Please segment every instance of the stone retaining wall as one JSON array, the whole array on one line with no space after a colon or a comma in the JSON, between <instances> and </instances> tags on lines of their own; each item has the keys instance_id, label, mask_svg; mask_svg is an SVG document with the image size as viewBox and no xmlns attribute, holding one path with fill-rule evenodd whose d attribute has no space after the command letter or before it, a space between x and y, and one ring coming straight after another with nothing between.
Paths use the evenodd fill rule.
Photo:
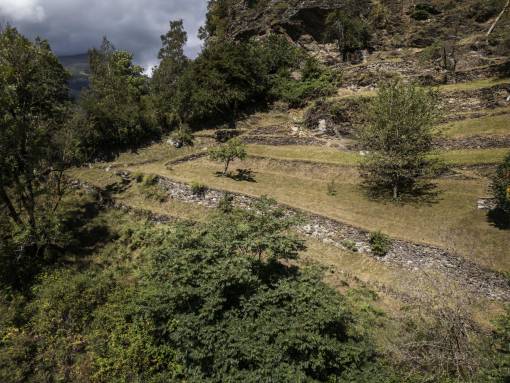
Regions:
<instances>
[{"instance_id":1,"label":"stone retaining wall","mask_svg":"<svg viewBox=\"0 0 510 383\"><path fill-rule=\"evenodd\" d=\"M441 272L462 285L468 290L476 294L480 294L494 300L510 300L510 288L509 281L497 273L484 269L476 264L441 248L399 240L394 240L391 250L385 257L374 256L370 250L369 235L367 231L322 216L316 215L283 205L289 214L303 216L303 222L297 229L301 233L337 247L347 249L346 241L354 242L356 251L373 256L378 262L393 264L412 271L431 270ZM184 202L197 204L209 208L215 208L225 192L213 189L209 189L201 195L194 194L190 186L160 176L158 183L171 197ZM241 208L250 208L255 198L246 195L235 193L230 193L234 198L234 204Z\"/></svg>"}]
</instances>

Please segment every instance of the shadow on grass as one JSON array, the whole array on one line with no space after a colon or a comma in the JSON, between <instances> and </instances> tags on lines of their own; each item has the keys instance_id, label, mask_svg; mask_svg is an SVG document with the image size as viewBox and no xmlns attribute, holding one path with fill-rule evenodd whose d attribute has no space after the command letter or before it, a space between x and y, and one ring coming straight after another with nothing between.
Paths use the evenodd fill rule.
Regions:
<instances>
[{"instance_id":1,"label":"shadow on grass","mask_svg":"<svg viewBox=\"0 0 510 383\"><path fill-rule=\"evenodd\" d=\"M397 199L393 198L392 191L387 189L370 185L361 185L361 188L365 195L372 200L380 202L390 202L398 204L414 205L423 204L431 205L436 204L440 201L440 196L441 192L435 183L425 182L420 184L414 185L414 187L407 190L401 191Z\"/></svg>"},{"instance_id":2,"label":"shadow on grass","mask_svg":"<svg viewBox=\"0 0 510 383\"><path fill-rule=\"evenodd\" d=\"M236 169L237 173L233 174L234 173L229 172L225 174L221 172L217 172L215 173L217 177L226 177L239 182L257 182L255 178L255 176L254 172L250 169Z\"/></svg>"},{"instance_id":3,"label":"shadow on grass","mask_svg":"<svg viewBox=\"0 0 510 383\"><path fill-rule=\"evenodd\" d=\"M69 239L65 250L72 255L76 255L82 258L92 254L98 247L102 246L111 239L113 235L110 230L108 225L100 215L103 210L97 201L87 201L82 203L70 206L63 215L62 225L66 228L65 234Z\"/></svg>"},{"instance_id":4,"label":"shadow on grass","mask_svg":"<svg viewBox=\"0 0 510 383\"><path fill-rule=\"evenodd\" d=\"M0 285L5 285L18 291L29 291L37 276L45 270L51 270L78 261L84 265L89 262L89 258L99 246L103 246L112 236L107 225L99 218L100 208L96 202L87 201L70 205L61 215L61 224L64 230L59 233L58 243L41 246L27 246L21 253L15 249L8 249L7 254L0 254Z\"/></svg>"},{"instance_id":5,"label":"shadow on grass","mask_svg":"<svg viewBox=\"0 0 510 383\"><path fill-rule=\"evenodd\" d=\"M490 210L487 214L487 221L493 226L501 230L510 230L510 216L505 212L501 209L497 209Z\"/></svg>"}]
</instances>

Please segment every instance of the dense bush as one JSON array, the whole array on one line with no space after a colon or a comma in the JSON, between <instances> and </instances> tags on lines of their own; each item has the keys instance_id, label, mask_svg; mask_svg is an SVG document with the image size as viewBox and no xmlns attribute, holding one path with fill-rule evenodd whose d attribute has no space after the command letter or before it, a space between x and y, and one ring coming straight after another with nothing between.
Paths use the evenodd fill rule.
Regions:
<instances>
[{"instance_id":1,"label":"dense bush","mask_svg":"<svg viewBox=\"0 0 510 383\"><path fill-rule=\"evenodd\" d=\"M371 250L375 255L380 256L385 256L391 249L392 245L392 241L390 237L384 234L379 231L370 234L369 241Z\"/></svg>"},{"instance_id":2,"label":"dense bush","mask_svg":"<svg viewBox=\"0 0 510 383\"><path fill-rule=\"evenodd\" d=\"M177 81L175 95L172 100L177 120L186 122L195 127L205 124L220 124L228 122L230 128L234 128L237 120L243 113L275 101L283 101L293 106L301 106L311 99L332 94L338 85L339 77L336 73L322 66L313 58L306 59L306 55L280 36L271 36L261 42L251 41L238 43L226 42L208 44L199 57L189 64ZM293 73L301 72L299 79L293 78Z\"/></svg>"},{"instance_id":3,"label":"dense bush","mask_svg":"<svg viewBox=\"0 0 510 383\"><path fill-rule=\"evenodd\" d=\"M268 200L262 200L249 211L239 211L219 216L205 228L197 230L189 227L178 227L165 246L151 250L152 263L145 276L146 287L140 297L142 317L160 324L153 336L163 345L170 345L181 353L185 376L192 381L233 381L256 382L263 380L273 380L281 382L340 379L347 372L360 367L371 355L371 347L357 336L348 307L342 297L321 282L320 274L284 267L280 262L295 258L303 245L301 241L286 233L292 222Z\"/></svg>"},{"instance_id":4,"label":"dense bush","mask_svg":"<svg viewBox=\"0 0 510 383\"><path fill-rule=\"evenodd\" d=\"M499 165L495 174L492 180L491 189L496 199L498 208L504 212L510 217L510 153L504 160L502 164Z\"/></svg>"},{"instance_id":5,"label":"dense bush","mask_svg":"<svg viewBox=\"0 0 510 383\"><path fill-rule=\"evenodd\" d=\"M292 107L303 107L307 102L316 98L329 96L335 93L340 81L339 74L328 68L322 66L314 59L310 58L305 61L305 65L302 71L302 79L296 80L291 77L289 72L282 71L272 79L271 86L269 93L273 99L283 101L287 103Z\"/></svg>"},{"instance_id":6,"label":"dense bush","mask_svg":"<svg viewBox=\"0 0 510 383\"><path fill-rule=\"evenodd\" d=\"M225 42L221 44L208 45L204 50L186 69L177 84L177 90L175 100L177 112L181 120L196 126L206 122L209 123L229 121L233 128L239 112L243 109L264 99L264 95L267 88L266 68L261 51L260 45L253 43L244 43L238 44Z\"/></svg>"},{"instance_id":7,"label":"dense bush","mask_svg":"<svg viewBox=\"0 0 510 383\"><path fill-rule=\"evenodd\" d=\"M420 4L415 5L412 15L413 19L420 21L427 20L431 17L431 16L440 14L440 11L432 5L430 4L422 3L418 3Z\"/></svg>"},{"instance_id":8,"label":"dense bush","mask_svg":"<svg viewBox=\"0 0 510 383\"><path fill-rule=\"evenodd\" d=\"M326 24L325 35L326 41L337 41L339 49L343 56L343 60L346 61L349 59L349 55L363 49L368 49L371 45L372 33L367 19L370 8L367 2L363 2L350 0L346 2L346 6L341 10L336 10L329 13L326 17L325 24Z\"/></svg>"}]
</instances>

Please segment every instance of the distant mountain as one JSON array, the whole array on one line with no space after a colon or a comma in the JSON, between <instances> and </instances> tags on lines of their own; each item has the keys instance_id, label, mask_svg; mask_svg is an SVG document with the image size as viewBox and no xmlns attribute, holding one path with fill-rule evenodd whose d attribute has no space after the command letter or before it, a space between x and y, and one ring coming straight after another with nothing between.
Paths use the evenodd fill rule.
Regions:
<instances>
[{"instance_id":1,"label":"distant mountain","mask_svg":"<svg viewBox=\"0 0 510 383\"><path fill-rule=\"evenodd\" d=\"M71 78L69 82L69 86L71 90L71 93L74 98L78 97L81 91L88 86L89 82L90 71L88 57L88 53L75 55L61 56L58 57L61 63L71 74Z\"/></svg>"}]
</instances>

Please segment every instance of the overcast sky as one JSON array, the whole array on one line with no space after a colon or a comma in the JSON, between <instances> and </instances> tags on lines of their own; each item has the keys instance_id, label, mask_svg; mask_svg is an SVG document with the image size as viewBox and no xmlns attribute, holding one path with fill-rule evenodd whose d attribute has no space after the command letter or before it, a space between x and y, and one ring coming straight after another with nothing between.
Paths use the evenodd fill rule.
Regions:
<instances>
[{"instance_id":1,"label":"overcast sky","mask_svg":"<svg viewBox=\"0 0 510 383\"><path fill-rule=\"evenodd\" d=\"M38 35L49 40L54 51L59 55L66 55L84 53L91 47L98 47L105 34L118 49L125 49L135 53L135 60L147 69L158 62L156 57L160 46L160 35L168 30L170 20L183 18L188 35L188 46L186 50L191 57L199 52L201 43L197 36L198 28L204 23L207 0L0 0L0 22L13 24L22 33L32 38Z\"/></svg>"}]
</instances>

